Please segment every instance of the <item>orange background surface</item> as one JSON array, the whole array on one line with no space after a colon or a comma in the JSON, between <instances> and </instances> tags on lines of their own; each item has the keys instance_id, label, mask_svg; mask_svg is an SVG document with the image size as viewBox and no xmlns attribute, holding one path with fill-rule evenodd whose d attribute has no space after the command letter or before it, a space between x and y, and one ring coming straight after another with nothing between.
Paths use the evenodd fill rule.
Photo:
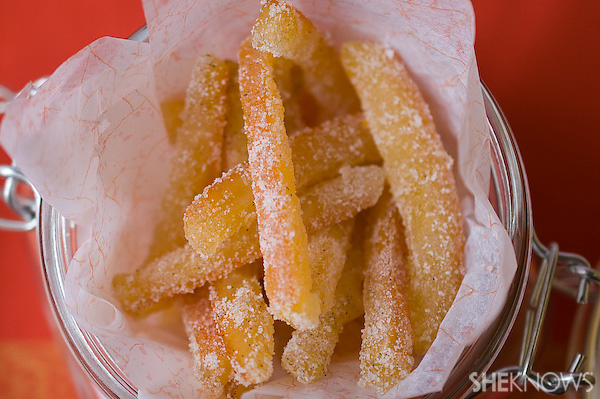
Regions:
<instances>
[{"instance_id":1,"label":"orange background surface","mask_svg":"<svg viewBox=\"0 0 600 399\"><path fill-rule=\"evenodd\" d=\"M543 242L558 241L562 249L581 253L594 264L600 256L600 173L600 97L597 92L600 87L600 35L596 26L600 21L600 2L585 0L474 0L477 22L476 48L481 75L502 107L513 129L525 163L531 188L536 230ZM126 37L144 23L139 0L107 0L94 2L77 0L2 0L0 4L0 83L18 91L27 81L49 74L63 61L91 41L105 35ZM41 304L43 297L38 281L38 257L28 241L35 242L35 236L0 231L0 398L71 398L77 395L68 381L68 371L45 319ZM572 304L564 303L550 320L550 338L562 349L569 329L564 314ZM9 161L0 149L0 164ZM7 216L7 210L0 204L0 215Z\"/></svg>"}]
</instances>

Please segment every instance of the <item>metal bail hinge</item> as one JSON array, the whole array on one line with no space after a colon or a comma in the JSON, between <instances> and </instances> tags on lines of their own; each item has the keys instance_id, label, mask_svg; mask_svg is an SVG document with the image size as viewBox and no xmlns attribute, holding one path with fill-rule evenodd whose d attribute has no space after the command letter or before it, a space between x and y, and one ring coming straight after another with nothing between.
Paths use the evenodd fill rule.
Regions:
<instances>
[{"instance_id":1,"label":"metal bail hinge","mask_svg":"<svg viewBox=\"0 0 600 399\"><path fill-rule=\"evenodd\" d=\"M571 390L588 391L594 386L595 380L591 373L583 370L586 360L586 354L576 353L567 371L540 374L533 369L533 364L537 350L552 288L553 287L571 296L580 304L587 304L591 297L596 294L600 285L600 272L592 268L587 260L579 255L559 251L557 243L553 243L547 248L541 243L534 231L533 240L534 251L542 260L539 272L527 310L521 352L518 366L513 366L498 370L488 375L486 379L480 383L479 389L470 393L468 397L473 397L486 390L486 388L503 380L510 379L522 386L529 384L538 390L551 395L561 395ZM600 322L600 316L592 320L590 327L591 335L596 335Z\"/></svg>"},{"instance_id":2,"label":"metal bail hinge","mask_svg":"<svg viewBox=\"0 0 600 399\"><path fill-rule=\"evenodd\" d=\"M40 200L39 194L23 174L14 166L0 165L0 177L4 178L4 185L0 187L2 190L2 198L8 207L18 216L19 220L0 218L0 229L15 231L28 231L34 229L37 225L37 212L39 208ZM33 193L33 198L19 194L18 186L25 183L30 188Z\"/></svg>"}]
</instances>

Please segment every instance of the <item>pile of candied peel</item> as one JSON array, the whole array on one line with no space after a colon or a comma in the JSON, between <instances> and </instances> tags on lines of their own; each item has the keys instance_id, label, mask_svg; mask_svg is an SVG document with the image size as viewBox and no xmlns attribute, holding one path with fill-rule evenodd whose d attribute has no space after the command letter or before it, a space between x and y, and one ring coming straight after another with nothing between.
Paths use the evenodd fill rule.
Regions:
<instances>
[{"instance_id":1,"label":"pile of candied peel","mask_svg":"<svg viewBox=\"0 0 600 399\"><path fill-rule=\"evenodd\" d=\"M185 98L164 102L162 109L169 137L177 152L173 162L171 178L147 260L131 275L117 275L113 282L115 295L126 312L139 316L176 304L184 321L194 362L194 381L202 397L235 396L269 379L273 371L275 320L282 320L294 329L281 357L282 367L300 382L311 383L325 372L345 324L364 315L360 353L361 385L385 393L410 373L417 358L428 350L462 280L464 237L450 155L444 150L427 104L399 58L384 45L362 42L344 42L339 54L304 15L285 3L266 1L249 38L241 44L237 63L202 54L195 64Z\"/></svg>"}]
</instances>

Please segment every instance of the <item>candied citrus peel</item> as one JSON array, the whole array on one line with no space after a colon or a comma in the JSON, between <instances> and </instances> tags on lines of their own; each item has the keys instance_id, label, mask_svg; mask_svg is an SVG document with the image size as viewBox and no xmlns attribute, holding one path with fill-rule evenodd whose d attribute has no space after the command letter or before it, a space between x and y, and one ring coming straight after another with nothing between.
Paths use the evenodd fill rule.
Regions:
<instances>
[{"instance_id":1,"label":"candied citrus peel","mask_svg":"<svg viewBox=\"0 0 600 399\"><path fill-rule=\"evenodd\" d=\"M336 176L342 167L376 163L382 161L361 114L356 114L328 121L317 127L303 129L289 139L293 158L296 186L300 192L305 188L318 182ZM247 216L255 211L248 163L244 163L227 172L205 189L203 193L197 196L185 211L184 226L186 238L196 251L205 255L211 255L228 238L247 225Z\"/></svg>"},{"instance_id":2,"label":"candied citrus peel","mask_svg":"<svg viewBox=\"0 0 600 399\"><path fill-rule=\"evenodd\" d=\"M452 167L453 161L444 149L435 127L428 105L403 64L390 49L378 44L355 42L343 44L341 54L342 62L359 95L369 127L383 160L387 180L404 222L410 260L408 269L409 279L408 290L415 351L419 355L425 352L434 340L441 322L453 302L463 277L464 237L458 198Z\"/></svg>"},{"instance_id":3,"label":"candied citrus peel","mask_svg":"<svg viewBox=\"0 0 600 399\"><path fill-rule=\"evenodd\" d=\"M247 151L247 143L245 134L243 130L243 112L242 112L238 78L238 63L231 61L226 61L229 71L229 80L227 84L226 99L226 123L224 129L223 154L223 169L228 170L243 162L247 161L248 156Z\"/></svg>"},{"instance_id":4,"label":"candied citrus peel","mask_svg":"<svg viewBox=\"0 0 600 399\"><path fill-rule=\"evenodd\" d=\"M178 128L170 182L161 206L161 216L155 228L153 241L147 258L147 262L186 244L183 227L183 219L184 211L196 194L200 192L221 173L221 149L225 119L225 98L228 69L225 62L209 55L199 57L192 74L192 79L188 87L184 108L181 114L182 125Z\"/></svg>"},{"instance_id":5,"label":"candied citrus peel","mask_svg":"<svg viewBox=\"0 0 600 399\"><path fill-rule=\"evenodd\" d=\"M362 295L362 288L364 263L361 245L360 232L355 231L352 238L352 245L348 250L343 270L335 288L335 294L332 308L320 316L319 325L313 329L301 331L294 331L290 339L285 346L282 358L282 368L302 383L309 383L314 381L324 373L329 364L340 335L345 324L361 316L363 312Z\"/></svg>"},{"instance_id":6,"label":"candied citrus peel","mask_svg":"<svg viewBox=\"0 0 600 399\"><path fill-rule=\"evenodd\" d=\"M269 300L269 308L274 317L284 321L296 328L309 328L317 323L320 310L318 299L311 291L312 284L310 270L306 229L302 222L300 201L296 193L291 151L284 124L284 111L282 101L273 77L273 60L270 55L254 49L248 39L241 47L239 53L239 79L245 128L248 142L249 166L259 229L260 247L263 255L265 291Z\"/></svg>"},{"instance_id":7,"label":"candied citrus peel","mask_svg":"<svg viewBox=\"0 0 600 399\"><path fill-rule=\"evenodd\" d=\"M414 361L412 354L413 349L411 328L406 290L406 269L408 261L405 239L399 213L391 195L386 190L369 216L371 220L370 233L365 243L366 268L363 295L364 302L365 322L362 334L362 342L359 356L360 360L361 376L358 384L364 387L373 387L382 395L408 375L412 368Z\"/></svg>"},{"instance_id":8,"label":"candied citrus peel","mask_svg":"<svg viewBox=\"0 0 600 399\"><path fill-rule=\"evenodd\" d=\"M195 293L186 297L182 309L182 316L185 328L190 340L189 344L193 359L194 383L202 397L216 398L223 394L227 385L232 377L232 367L227 355L224 342L213 319L213 313L209 297L208 287L202 287Z\"/></svg>"},{"instance_id":9,"label":"candied citrus peel","mask_svg":"<svg viewBox=\"0 0 600 399\"><path fill-rule=\"evenodd\" d=\"M273 0L264 2L252 31L252 44L255 48L272 54L276 57L285 57L297 63L303 69L306 86L321 106L322 115L319 120L327 120L336 117L359 111L359 102L357 96L344 71L334 48L326 43L323 37L309 19L297 10L288 4Z\"/></svg>"},{"instance_id":10,"label":"candied citrus peel","mask_svg":"<svg viewBox=\"0 0 600 399\"><path fill-rule=\"evenodd\" d=\"M197 253L188 245L170 252L130 274L118 274L113 280L114 294L126 311L132 314L139 314L157 303L175 295L189 293L206 283L223 277L237 268L254 261L261 256L256 220L225 241L213 255L206 257ZM382 168L372 165L344 169L341 175L313 186L300 196L302 207L302 219L309 232L343 221L374 205L383 191L384 177Z\"/></svg>"},{"instance_id":11,"label":"candied citrus peel","mask_svg":"<svg viewBox=\"0 0 600 399\"><path fill-rule=\"evenodd\" d=\"M309 253L310 257L311 273L313 280L313 291L318 295L320 300L322 313L329 312L333 306L336 287L346 260L346 255L353 226L353 220L352 219L326 227L309 235Z\"/></svg>"},{"instance_id":12,"label":"candied citrus peel","mask_svg":"<svg viewBox=\"0 0 600 399\"><path fill-rule=\"evenodd\" d=\"M181 118L181 114L184 108L185 103L184 100L169 100L161 103L161 109L167 132L168 139L171 144L175 144L177 135L177 130L179 129L183 122Z\"/></svg>"},{"instance_id":13,"label":"candied citrus peel","mask_svg":"<svg viewBox=\"0 0 600 399\"><path fill-rule=\"evenodd\" d=\"M274 320L268 311L262 292L262 286L258 276L262 269L260 261L237 269L221 279L214 281L210 286L210 297L213 309L215 321L224 340L227 353L233 367L234 379L236 383L248 386L266 381L271 375L273 371L274 339Z\"/></svg>"}]
</instances>

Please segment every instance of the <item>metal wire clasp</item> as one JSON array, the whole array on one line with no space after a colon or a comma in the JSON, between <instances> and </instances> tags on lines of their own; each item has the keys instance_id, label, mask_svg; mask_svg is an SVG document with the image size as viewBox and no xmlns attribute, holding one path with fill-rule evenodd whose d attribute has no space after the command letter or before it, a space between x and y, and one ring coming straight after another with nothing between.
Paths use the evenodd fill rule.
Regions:
<instances>
[{"instance_id":1,"label":"metal wire clasp","mask_svg":"<svg viewBox=\"0 0 600 399\"><path fill-rule=\"evenodd\" d=\"M37 211L39 208L40 199L39 195L35 189L23 174L14 166L0 165L0 176L5 178L4 185L2 189L2 198L7 205L19 218L19 220L15 220L0 218L0 229L15 231L28 231L34 229L37 225ZM33 193L33 198L19 194L18 185L25 184L29 186Z\"/></svg>"},{"instance_id":2,"label":"metal wire clasp","mask_svg":"<svg viewBox=\"0 0 600 399\"><path fill-rule=\"evenodd\" d=\"M534 251L542 260L538 276L527 309L519 365L498 370L490 374L480 385L480 389L471 392L467 397L474 397L479 393L485 391L485 387L509 378L516 379L520 385L530 384L536 389L551 395L561 395L571 390L587 391L594 386L595 380L591 373L582 371L587 356L581 353L576 353L567 371L540 374L532 369L539 342L543 324L547 309L551 291L553 287L571 296L581 305L588 304L591 289L600 287L600 272L592 268L587 260L579 255L559 251L557 243L552 243L547 247L542 244L534 231L533 240ZM590 326L590 331L597 331L598 326ZM600 317L591 322L600 324Z\"/></svg>"}]
</instances>

